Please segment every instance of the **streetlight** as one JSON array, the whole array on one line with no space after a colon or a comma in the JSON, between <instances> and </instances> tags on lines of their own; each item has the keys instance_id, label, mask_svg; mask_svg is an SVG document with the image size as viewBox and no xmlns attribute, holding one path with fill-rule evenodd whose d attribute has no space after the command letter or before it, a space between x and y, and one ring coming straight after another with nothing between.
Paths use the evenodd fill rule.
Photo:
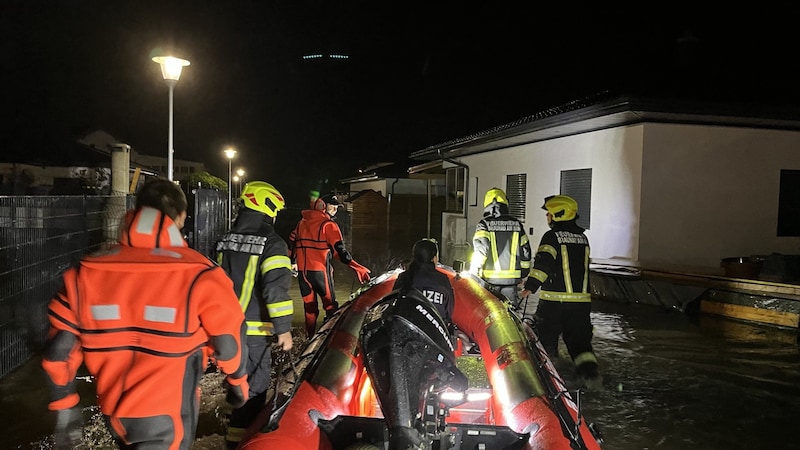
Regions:
<instances>
[{"instance_id":1,"label":"streetlight","mask_svg":"<svg viewBox=\"0 0 800 450\"><path fill-rule=\"evenodd\" d=\"M232 160L236 155L237 151L231 147L229 147L224 150L225 155L228 159L228 183L229 187L228 192L228 229L230 229L232 212L232 198L231 194L232 186Z\"/></svg>"},{"instance_id":2,"label":"streetlight","mask_svg":"<svg viewBox=\"0 0 800 450\"><path fill-rule=\"evenodd\" d=\"M234 175L233 177L233 181L237 183L237 197L241 195L240 188L240 182L241 180L239 176L238 175Z\"/></svg>"},{"instance_id":3,"label":"streetlight","mask_svg":"<svg viewBox=\"0 0 800 450\"><path fill-rule=\"evenodd\" d=\"M241 168L240 168L236 170L237 175L236 180L238 183L238 192L240 196L241 194L241 185L244 181L244 179L245 171Z\"/></svg>"},{"instance_id":4,"label":"streetlight","mask_svg":"<svg viewBox=\"0 0 800 450\"><path fill-rule=\"evenodd\" d=\"M173 146L173 93L174 87L179 79L183 67L190 65L190 61L170 56L156 56L151 59L161 66L162 75L169 88L169 121L168 144L168 180L173 181L173 155L174 151Z\"/></svg>"}]
</instances>

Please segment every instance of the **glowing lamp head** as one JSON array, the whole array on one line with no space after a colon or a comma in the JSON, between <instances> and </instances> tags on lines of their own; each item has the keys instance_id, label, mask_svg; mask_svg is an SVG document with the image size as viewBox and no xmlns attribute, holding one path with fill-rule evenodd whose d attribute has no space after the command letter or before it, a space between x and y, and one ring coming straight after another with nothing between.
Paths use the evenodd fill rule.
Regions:
<instances>
[{"instance_id":1,"label":"glowing lamp head","mask_svg":"<svg viewBox=\"0 0 800 450\"><path fill-rule=\"evenodd\" d=\"M179 80L183 67L190 65L190 61L170 56L157 56L152 58L152 60L160 65L164 80L177 82Z\"/></svg>"}]
</instances>

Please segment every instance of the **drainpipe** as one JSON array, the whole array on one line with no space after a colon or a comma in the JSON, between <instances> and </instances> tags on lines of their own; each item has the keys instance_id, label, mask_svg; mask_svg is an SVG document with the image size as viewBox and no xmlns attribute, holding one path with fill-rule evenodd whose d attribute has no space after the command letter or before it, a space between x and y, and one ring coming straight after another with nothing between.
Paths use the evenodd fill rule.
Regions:
<instances>
[{"instance_id":1,"label":"drainpipe","mask_svg":"<svg viewBox=\"0 0 800 450\"><path fill-rule=\"evenodd\" d=\"M432 204L431 179L426 177L427 208L427 215L426 213L427 221L426 236L431 237L431 222Z\"/></svg>"},{"instance_id":2,"label":"drainpipe","mask_svg":"<svg viewBox=\"0 0 800 450\"><path fill-rule=\"evenodd\" d=\"M391 185L390 191L388 195L387 214L387 238L386 243L387 247L387 251L390 250L389 241L391 238L390 233L391 235L391 210L392 198L394 194L395 186L399 181L399 178L395 178L394 182Z\"/></svg>"}]
</instances>

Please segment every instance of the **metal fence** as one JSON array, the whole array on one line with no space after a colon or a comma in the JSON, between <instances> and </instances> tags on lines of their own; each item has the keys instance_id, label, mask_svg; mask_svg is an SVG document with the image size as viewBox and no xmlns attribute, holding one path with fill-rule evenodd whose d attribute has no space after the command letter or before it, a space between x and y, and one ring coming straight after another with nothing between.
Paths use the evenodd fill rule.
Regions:
<instances>
[{"instance_id":1,"label":"metal fence","mask_svg":"<svg viewBox=\"0 0 800 450\"><path fill-rule=\"evenodd\" d=\"M133 206L133 196L0 196L0 379L42 350L48 327L47 312L48 303L60 286L63 272L87 254L117 241L121 220L126 210ZM187 239L192 247L209 256L216 241L226 229L227 194L200 188L190 196L191 229L187 229Z\"/></svg>"}]
</instances>

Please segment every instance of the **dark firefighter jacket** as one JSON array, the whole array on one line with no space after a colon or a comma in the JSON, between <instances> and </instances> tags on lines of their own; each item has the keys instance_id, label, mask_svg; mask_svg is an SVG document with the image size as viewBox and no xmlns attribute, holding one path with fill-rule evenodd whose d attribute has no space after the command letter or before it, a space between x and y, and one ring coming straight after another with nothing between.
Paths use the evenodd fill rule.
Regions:
<instances>
[{"instance_id":1,"label":"dark firefighter jacket","mask_svg":"<svg viewBox=\"0 0 800 450\"><path fill-rule=\"evenodd\" d=\"M509 214L507 205L494 203L488 206L484 212L484 218L477 224L473 239L473 253L471 261L472 271L476 268L482 269L481 277L489 283L496 285L513 285L528 276L531 264L531 251L527 235L521 222Z\"/></svg>"},{"instance_id":2,"label":"dark firefighter jacket","mask_svg":"<svg viewBox=\"0 0 800 450\"><path fill-rule=\"evenodd\" d=\"M198 386L210 356L234 385L246 387L246 349L243 345L244 333L244 317L236 301L230 279L214 262L187 246L180 231L171 219L158 210L146 207L127 212L119 245L85 258L75 267L65 271L63 286L50 303L48 310L50 330L42 365L51 382L52 393L51 410L71 408L79 403L74 378L82 362L95 378L98 401L102 413L110 417L110 423L121 436L126 436L126 427L136 422L161 425L173 431L178 442L184 435L183 430L197 423L190 413L198 408Z\"/></svg>"},{"instance_id":3,"label":"dark firefighter jacket","mask_svg":"<svg viewBox=\"0 0 800 450\"><path fill-rule=\"evenodd\" d=\"M448 326L451 322L452 313L454 306L454 294L452 286L448 277L437 269L434 263L425 263L419 264L415 262L413 266L398 275L393 288L403 291L407 291L411 289L418 289L435 307Z\"/></svg>"},{"instance_id":4,"label":"dark firefighter jacket","mask_svg":"<svg viewBox=\"0 0 800 450\"><path fill-rule=\"evenodd\" d=\"M248 327L247 334L257 336L277 335L291 331L293 312L293 304L288 292L292 281L291 265L289 257L287 244L275 231L267 215L243 207L231 231L216 245L217 261L233 280L234 289L246 318Z\"/></svg>"},{"instance_id":5,"label":"dark firefighter jacket","mask_svg":"<svg viewBox=\"0 0 800 450\"><path fill-rule=\"evenodd\" d=\"M533 293L541 286L540 300L545 300L567 302L591 302L589 291L589 274L590 246L582 228L577 225L575 220L563 222L553 222L553 227L543 235L535 257L534 265L524 287Z\"/></svg>"}]
</instances>

